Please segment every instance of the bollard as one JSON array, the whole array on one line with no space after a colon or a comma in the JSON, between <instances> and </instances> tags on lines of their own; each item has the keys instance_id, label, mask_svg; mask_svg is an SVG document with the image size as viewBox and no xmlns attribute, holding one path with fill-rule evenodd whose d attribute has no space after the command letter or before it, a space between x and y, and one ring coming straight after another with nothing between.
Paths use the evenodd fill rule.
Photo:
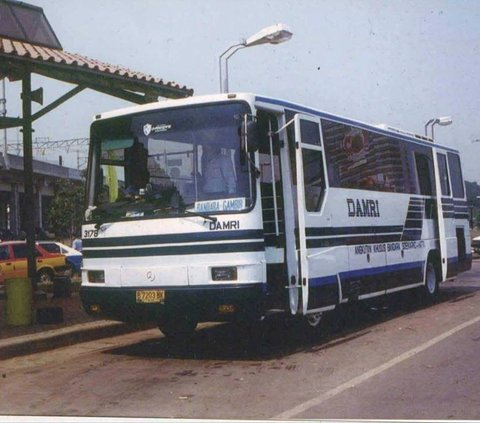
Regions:
<instances>
[{"instance_id":1,"label":"bollard","mask_svg":"<svg viewBox=\"0 0 480 423\"><path fill-rule=\"evenodd\" d=\"M56 298L67 298L71 297L71 281L70 277L66 276L63 276L59 277L55 277L53 281L53 297Z\"/></svg>"},{"instance_id":2,"label":"bollard","mask_svg":"<svg viewBox=\"0 0 480 423\"><path fill-rule=\"evenodd\" d=\"M32 325L32 286L29 278L12 278L10 279L6 279L5 283L6 287L6 305L5 309L6 313L6 324L12 326Z\"/></svg>"}]
</instances>

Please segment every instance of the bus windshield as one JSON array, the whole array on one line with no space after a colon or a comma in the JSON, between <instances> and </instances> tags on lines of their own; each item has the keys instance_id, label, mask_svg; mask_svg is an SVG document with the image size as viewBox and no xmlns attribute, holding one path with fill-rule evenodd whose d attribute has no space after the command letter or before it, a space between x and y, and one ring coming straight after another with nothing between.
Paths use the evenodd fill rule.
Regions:
<instances>
[{"instance_id":1,"label":"bus windshield","mask_svg":"<svg viewBox=\"0 0 480 423\"><path fill-rule=\"evenodd\" d=\"M249 111L247 105L240 103L200 106L164 110L119 117L97 122L92 125L92 153L90 157L89 205L96 207L96 213L102 214L107 220L129 218L160 217L192 213L217 213L241 211L249 208L253 203L252 184L248 160L241 160L240 129L243 117Z\"/></svg>"}]
</instances>

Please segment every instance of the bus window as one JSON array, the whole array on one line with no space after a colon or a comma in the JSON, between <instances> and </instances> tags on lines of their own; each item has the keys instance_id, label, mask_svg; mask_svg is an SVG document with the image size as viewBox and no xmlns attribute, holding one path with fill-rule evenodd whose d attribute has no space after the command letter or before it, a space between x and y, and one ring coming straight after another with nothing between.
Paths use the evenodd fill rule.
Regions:
<instances>
[{"instance_id":1,"label":"bus window","mask_svg":"<svg viewBox=\"0 0 480 423\"><path fill-rule=\"evenodd\" d=\"M450 196L450 187L448 171L446 157L444 154L437 153L437 159L439 168L440 182L442 195L446 196Z\"/></svg>"},{"instance_id":2,"label":"bus window","mask_svg":"<svg viewBox=\"0 0 480 423\"><path fill-rule=\"evenodd\" d=\"M306 207L307 211L312 212L320 210L325 190L324 170L321 151L305 149L302 152L304 176L305 198Z\"/></svg>"},{"instance_id":3,"label":"bus window","mask_svg":"<svg viewBox=\"0 0 480 423\"><path fill-rule=\"evenodd\" d=\"M318 123L310 121L304 120L300 120L301 142L303 143L312 144L317 146L321 146L321 141L320 136L319 127Z\"/></svg>"},{"instance_id":4,"label":"bus window","mask_svg":"<svg viewBox=\"0 0 480 423\"><path fill-rule=\"evenodd\" d=\"M432 196L433 194L431 172L431 168L430 164L429 157L421 153L415 152L415 161L417 173L418 183L420 194L423 195Z\"/></svg>"},{"instance_id":5,"label":"bus window","mask_svg":"<svg viewBox=\"0 0 480 423\"><path fill-rule=\"evenodd\" d=\"M322 124L323 141L325 148L329 184L331 187L359 189L386 192L412 193L416 191L412 176L414 172L409 157L405 143L381 133L370 131L323 119Z\"/></svg>"},{"instance_id":6,"label":"bus window","mask_svg":"<svg viewBox=\"0 0 480 423\"><path fill-rule=\"evenodd\" d=\"M448 153L448 162L451 176L453 197L458 198L464 198L464 186L459 156L456 154Z\"/></svg>"}]
</instances>

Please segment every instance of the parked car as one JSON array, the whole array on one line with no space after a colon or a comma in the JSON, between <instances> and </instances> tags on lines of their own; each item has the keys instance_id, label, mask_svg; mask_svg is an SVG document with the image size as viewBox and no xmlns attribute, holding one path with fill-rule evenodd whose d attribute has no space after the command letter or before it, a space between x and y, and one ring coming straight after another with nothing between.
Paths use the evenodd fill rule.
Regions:
<instances>
[{"instance_id":1,"label":"parked car","mask_svg":"<svg viewBox=\"0 0 480 423\"><path fill-rule=\"evenodd\" d=\"M62 243L54 241L36 241L40 246L50 253L62 254L62 255L66 256L67 265L68 264L71 266L73 274L81 274L81 269L83 257L81 252L74 249Z\"/></svg>"},{"instance_id":2,"label":"parked car","mask_svg":"<svg viewBox=\"0 0 480 423\"><path fill-rule=\"evenodd\" d=\"M478 237L473 238L471 244L472 249L474 253L480 254L480 236L476 236Z\"/></svg>"},{"instance_id":3,"label":"parked car","mask_svg":"<svg viewBox=\"0 0 480 423\"><path fill-rule=\"evenodd\" d=\"M28 268L27 259L28 251L26 241L7 241L5 242L0 242L0 271L5 279L19 277L23 278L28 276ZM41 283L52 282L55 277L69 275L71 267L67 264L65 255L59 254L54 254L50 253L38 244L36 244L36 263L37 275Z\"/></svg>"}]
</instances>

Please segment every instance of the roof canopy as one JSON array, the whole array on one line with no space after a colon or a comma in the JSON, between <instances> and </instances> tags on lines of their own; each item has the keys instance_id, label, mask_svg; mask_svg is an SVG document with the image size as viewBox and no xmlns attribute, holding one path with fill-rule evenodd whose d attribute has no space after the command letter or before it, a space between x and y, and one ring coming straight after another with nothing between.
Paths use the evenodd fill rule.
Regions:
<instances>
[{"instance_id":1,"label":"roof canopy","mask_svg":"<svg viewBox=\"0 0 480 423\"><path fill-rule=\"evenodd\" d=\"M109 64L80 55L66 52L66 51L0 37L0 78L7 77L12 81L20 79L27 73L34 73L105 93L139 104L156 101L158 97L177 98L185 97L193 95L193 90L179 85L175 82L171 82L125 68Z\"/></svg>"}]
</instances>

